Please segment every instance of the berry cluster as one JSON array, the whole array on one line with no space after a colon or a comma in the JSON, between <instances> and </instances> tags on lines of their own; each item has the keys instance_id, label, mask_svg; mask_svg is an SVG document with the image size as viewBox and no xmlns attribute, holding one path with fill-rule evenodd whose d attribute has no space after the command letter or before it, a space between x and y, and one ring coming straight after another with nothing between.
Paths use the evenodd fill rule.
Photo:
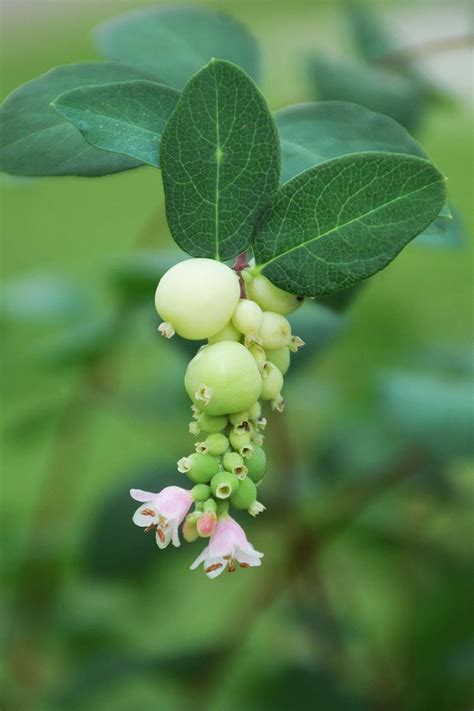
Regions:
<instances>
[{"instance_id":1,"label":"berry cluster","mask_svg":"<svg viewBox=\"0 0 474 711\"><path fill-rule=\"evenodd\" d=\"M263 447L266 418L262 413L262 401L270 404L272 409L281 412L284 406L282 391L285 376L290 364L290 354L303 345L302 340L291 334L291 326L285 316L299 307L302 300L276 287L263 276L248 270L235 270L215 260L196 258L178 263L163 276L157 288L155 302L158 313L165 319L158 330L168 338L176 334L191 340L207 340L188 365L185 376L185 388L192 402L193 418L189 425L189 432L199 438L192 453L178 460L178 471L186 475L195 486L189 491L176 487L168 487L159 494L131 490L132 497L143 503L134 516L134 522L148 530L156 529L157 544L164 548L170 541L179 546L178 526L183 523L183 536L188 543L200 538L210 538L209 545L192 567L204 562L208 577L214 577L224 570L234 571L236 559L243 567L260 564L261 554L254 550L241 527L229 515L229 507L256 515L266 509L257 499L257 491L266 471L266 455Z\"/></svg>"}]
</instances>

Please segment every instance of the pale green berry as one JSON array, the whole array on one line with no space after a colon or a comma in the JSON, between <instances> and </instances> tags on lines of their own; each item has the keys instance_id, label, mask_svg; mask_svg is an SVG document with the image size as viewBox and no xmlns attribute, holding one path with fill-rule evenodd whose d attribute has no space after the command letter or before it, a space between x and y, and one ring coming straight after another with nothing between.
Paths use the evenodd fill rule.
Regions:
<instances>
[{"instance_id":1,"label":"pale green berry","mask_svg":"<svg viewBox=\"0 0 474 711\"><path fill-rule=\"evenodd\" d=\"M187 515L183 524L182 529L182 534L185 541L191 543L195 541L199 538L199 534L197 531L197 523L201 515L201 512L194 512Z\"/></svg>"},{"instance_id":2,"label":"pale green berry","mask_svg":"<svg viewBox=\"0 0 474 711\"><path fill-rule=\"evenodd\" d=\"M190 480L199 483L207 484L219 469L219 459L208 454L194 453L186 457L181 458L178 462L178 471L187 475Z\"/></svg>"},{"instance_id":3,"label":"pale green berry","mask_svg":"<svg viewBox=\"0 0 474 711\"><path fill-rule=\"evenodd\" d=\"M245 444L240 447L239 452L244 459L250 456L253 452L254 448L252 444Z\"/></svg>"},{"instance_id":4,"label":"pale green berry","mask_svg":"<svg viewBox=\"0 0 474 711\"><path fill-rule=\"evenodd\" d=\"M251 439L253 444L257 444L256 445L261 447L263 444L264 440L264 436L259 432L253 432L252 435Z\"/></svg>"},{"instance_id":5,"label":"pale green berry","mask_svg":"<svg viewBox=\"0 0 474 711\"><path fill-rule=\"evenodd\" d=\"M198 423L200 430L210 434L221 432L227 427L228 423L228 418L225 416L218 416L214 417L205 413L201 413L198 419Z\"/></svg>"},{"instance_id":6,"label":"pale green berry","mask_svg":"<svg viewBox=\"0 0 474 711\"><path fill-rule=\"evenodd\" d=\"M248 475L254 483L258 483L262 478L266 470L267 461L265 451L259 446L254 445L253 450L250 456L246 458L245 462L248 470Z\"/></svg>"},{"instance_id":7,"label":"pale green berry","mask_svg":"<svg viewBox=\"0 0 474 711\"><path fill-rule=\"evenodd\" d=\"M209 346L197 353L188 366L185 377L185 387L188 394L196 406L207 415L217 416L238 413L248 409L260 396L262 385L262 379L255 360L244 346L239 343L224 341Z\"/></svg>"},{"instance_id":8,"label":"pale green berry","mask_svg":"<svg viewBox=\"0 0 474 711\"><path fill-rule=\"evenodd\" d=\"M259 305L254 301L247 299L243 299L239 301L232 317L232 322L235 328L241 333L249 337L253 340L258 340L258 332L262 318L262 311Z\"/></svg>"},{"instance_id":9,"label":"pale green berry","mask_svg":"<svg viewBox=\"0 0 474 711\"><path fill-rule=\"evenodd\" d=\"M208 344L213 344L222 341L233 341L238 342L242 339L242 334L237 330L230 321L223 329L213 336L208 339Z\"/></svg>"},{"instance_id":10,"label":"pale green berry","mask_svg":"<svg viewBox=\"0 0 474 711\"><path fill-rule=\"evenodd\" d=\"M251 440L251 433L240 428L238 432L235 429L230 432L229 436L230 444L234 450L238 451L245 445L250 444Z\"/></svg>"},{"instance_id":11,"label":"pale green berry","mask_svg":"<svg viewBox=\"0 0 474 711\"><path fill-rule=\"evenodd\" d=\"M290 364L290 349L287 347L283 347L283 348L271 350L272 349L267 350L266 353L267 360L275 364L283 375L285 375L289 368Z\"/></svg>"},{"instance_id":12,"label":"pale green berry","mask_svg":"<svg viewBox=\"0 0 474 711\"><path fill-rule=\"evenodd\" d=\"M265 351L261 345L257 344L253 344L247 347L249 351L254 358L260 371L262 367L263 367L266 361L266 355Z\"/></svg>"},{"instance_id":13,"label":"pale green berry","mask_svg":"<svg viewBox=\"0 0 474 711\"><path fill-rule=\"evenodd\" d=\"M239 453L235 452L227 452L223 458L223 465L226 470L231 472L239 478L244 478L247 474L247 467L244 463L243 457Z\"/></svg>"},{"instance_id":14,"label":"pale green berry","mask_svg":"<svg viewBox=\"0 0 474 711\"><path fill-rule=\"evenodd\" d=\"M248 510L251 505L257 500L257 490L254 482L248 477L247 477L241 481L237 490L230 496L230 503L234 508L242 510Z\"/></svg>"},{"instance_id":15,"label":"pale green berry","mask_svg":"<svg viewBox=\"0 0 474 711\"><path fill-rule=\"evenodd\" d=\"M300 307L304 300L302 297L293 295L281 289L273 284L263 275L254 276L249 272L244 271L241 276L244 278L247 296L258 304L264 310L286 315L293 312Z\"/></svg>"},{"instance_id":16,"label":"pale green berry","mask_svg":"<svg viewBox=\"0 0 474 711\"><path fill-rule=\"evenodd\" d=\"M229 440L223 433L216 433L208 436L205 441L197 443L195 446L197 452L207 453L213 456L220 456L224 454L229 447Z\"/></svg>"},{"instance_id":17,"label":"pale green berry","mask_svg":"<svg viewBox=\"0 0 474 711\"><path fill-rule=\"evenodd\" d=\"M231 424L235 427L241 425L249 420L249 411L247 410L242 412L233 414L229 416L229 420Z\"/></svg>"},{"instance_id":18,"label":"pale green berry","mask_svg":"<svg viewBox=\"0 0 474 711\"><path fill-rule=\"evenodd\" d=\"M257 401L250 407L248 411L248 415L249 419L254 420L256 420L261 416L262 412L261 405L259 401ZM263 362L262 367L264 364Z\"/></svg>"},{"instance_id":19,"label":"pale green berry","mask_svg":"<svg viewBox=\"0 0 474 711\"><path fill-rule=\"evenodd\" d=\"M217 499L226 499L236 492L239 486L239 479L232 473L227 471L223 471L216 474L211 481L211 491Z\"/></svg>"},{"instance_id":20,"label":"pale green berry","mask_svg":"<svg viewBox=\"0 0 474 711\"><path fill-rule=\"evenodd\" d=\"M156 309L166 324L160 329L168 337L174 331L183 337L193 340L205 339L213 336L223 329L230 320L240 298L240 286L237 274L223 263L211 259L195 258L180 262L167 271L161 279L156 290L155 299Z\"/></svg>"},{"instance_id":21,"label":"pale green berry","mask_svg":"<svg viewBox=\"0 0 474 711\"><path fill-rule=\"evenodd\" d=\"M263 384L261 396L263 400L275 400L281 392L283 385L283 376L278 367L269 361L268 360L262 372L263 378Z\"/></svg>"},{"instance_id":22,"label":"pale green berry","mask_svg":"<svg viewBox=\"0 0 474 711\"><path fill-rule=\"evenodd\" d=\"M279 349L289 345L291 341L291 326L288 320L283 315L273 312L267 311L262 314L262 320L259 332L262 341L262 345L265 350L270 349Z\"/></svg>"}]
</instances>

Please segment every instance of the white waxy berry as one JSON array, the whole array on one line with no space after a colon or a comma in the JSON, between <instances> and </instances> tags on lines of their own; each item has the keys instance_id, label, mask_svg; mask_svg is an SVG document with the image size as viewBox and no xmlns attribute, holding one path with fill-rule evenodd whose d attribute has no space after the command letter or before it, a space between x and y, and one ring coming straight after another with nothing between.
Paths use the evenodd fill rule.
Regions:
<instances>
[{"instance_id":1,"label":"white waxy berry","mask_svg":"<svg viewBox=\"0 0 474 711\"><path fill-rule=\"evenodd\" d=\"M259 305L254 301L247 299L243 299L239 301L232 317L232 323L238 331L248 337L251 342L258 342L259 340L258 332L262 318L262 311Z\"/></svg>"},{"instance_id":2,"label":"white waxy berry","mask_svg":"<svg viewBox=\"0 0 474 711\"><path fill-rule=\"evenodd\" d=\"M205 339L213 336L223 329L230 320L240 298L240 289L239 280L235 272L227 266L212 259L196 258L182 261L167 271L158 284L155 296L155 306L164 323L159 328L163 335L170 337L175 332L182 337L193 340Z\"/></svg>"},{"instance_id":3,"label":"white waxy berry","mask_svg":"<svg viewBox=\"0 0 474 711\"><path fill-rule=\"evenodd\" d=\"M276 365L282 374L285 375L289 368L290 364L290 349L286 346L279 349L273 349L275 350L267 349L266 354L267 360L271 362Z\"/></svg>"},{"instance_id":4,"label":"white waxy berry","mask_svg":"<svg viewBox=\"0 0 474 711\"><path fill-rule=\"evenodd\" d=\"M262 320L259 332L262 342L263 348L272 350L287 347L291 342L291 326L288 320L283 315L276 313L267 311L262 314Z\"/></svg>"},{"instance_id":5,"label":"white waxy berry","mask_svg":"<svg viewBox=\"0 0 474 711\"><path fill-rule=\"evenodd\" d=\"M304 300L303 298L289 293L272 284L265 276L261 275L254 276L249 272L241 272L245 282L246 291L248 298L253 300L265 311L270 311L284 315L291 313L300 307Z\"/></svg>"}]
</instances>

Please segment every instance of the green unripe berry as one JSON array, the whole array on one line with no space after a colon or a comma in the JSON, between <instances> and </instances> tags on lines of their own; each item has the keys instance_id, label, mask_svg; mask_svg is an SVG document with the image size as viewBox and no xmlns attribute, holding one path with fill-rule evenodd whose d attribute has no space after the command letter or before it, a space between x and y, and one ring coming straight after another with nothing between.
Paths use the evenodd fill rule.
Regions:
<instances>
[{"instance_id":1,"label":"green unripe berry","mask_svg":"<svg viewBox=\"0 0 474 711\"><path fill-rule=\"evenodd\" d=\"M244 463L243 457L237 452L227 452L223 458L223 465L226 470L231 472L236 475L240 479L246 476L248 471L247 467Z\"/></svg>"},{"instance_id":2,"label":"green unripe berry","mask_svg":"<svg viewBox=\"0 0 474 711\"><path fill-rule=\"evenodd\" d=\"M260 371L264 365L266 361L266 356L265 351L261 345L257 344L252 344L248 349L251 354L254 358Z\"/></svg>"},{"instance_id":3,"label":"green unripe berry","mask_svg":"<svg viewBox=\"0 0 474 711\"><path fill-rule=\"evenodd\" d=\"M229 447L229 440L223 433L216 433L208 436L204 442L200 442L196 444L196 452L207 453L213 456L220 456L226 452Z\"/></svg>"},{"instance_id":4,"label":"green unripe berry","mask_svg":"<svg viewBox=\"0 0 474 711\"><path fill-rule=\"evenodd\" d=\"M284 315L291 313L300 307L304 300L303 298L291 294L281 289L273 284L263 275L254 276L249 272L241 272L245 282L246 291L249 299L253 299L264 311L270 311Z\"/></svg>"},{"instance_id":5,"label":"green unripe berry","mask_svg":"<svg viewBox=\"0 0 474 711\"><path fill-rule=\"evenodd\" d=\"M259 305L254 301L247 299L243 299L239 301L232 317L232 322L234 326L240 333L253 338L257 338L257 334L262 320L262 311Z\"/></svg>"},{"instance_id":6,"label":"green unripe berry","mask_svg":"<svg viewBox=\"0 0 474 711\"><path fill-rule=\"evenodd\" d=\"M205 484L197 484L192 488L191 492L193 500L199 502L205 501L209 498L210 494L210 487Z\"/></svg>"},{"instance_id":7,"label":"green unripe berry","mask_svg":"<svg viewBox=\"0 0 474 711\"><path fill-rule=\"evenodd\" d=\"M237 330L230 321L223 329L213 336L208 339L208 344L213 344L222 341L233 341L238 342L242 339L242 334Z\"/></svg>"},{"instance_id":8,"label":"green unripe berry","mask_svg":"<svg viewBox=\"0 0 474 711\"><path fill-rule=\"evenodd\" d=\"M173 335L173 331L185 338L193 340L205 339L213 336L223 329L230 320L240 298L240 287L239 280L235 272L223 263L211 259L193 258L180 262L167 271L158 284L155 296L156 309L165 322L160 330L167 336Z\"/></svg>"},{"instance_id":9,"label":"green unripe berry","mask_svg":"<svg viewBox=\"0 0 474 711\"><path fill-rule=\"evenodd\" d=\"M235 509L246 510L257 500L257 491L255 483L248 477L241 481L237 490L230 496L230 503Z\"/></svg>"},{"instance_id":10,"label":"green unripe berry","mask_svg":"<svg viewBox=\"0 0 474 711\"><path fill-rule=\"evenodd\" d=\"M289 368L290 364L290 351L288 347L283 347L283 348L271 350L272 349L267 350L266 353L267 360L275 364L283 375L285 375Z\"/></svg>"},{"instance_id":11,"label":"green unripe berry","mask_svg":"<svg viewBox=\"0 0 474 711\"><path fill-rule=\"evenodd\" d=\"M185 386L188 394L196 406L206 414L216 416L242 412L252 405L260 396L262 385L262 379L254 358L242 344L227 341L223 341L209 346L199 351L189 364L185 376Z\"/></svg>"},{"instance_id":12,"label":"green unripe berry","mask_svg":"<svg viewBox=\"0 0 474 711\"><path fill-rule=\"evenodd\" d=\"M291 341L291 326L288 320L283 315L273 312L267 311L262 314L262 320L259 332L264 349L279 349L289 345Z\"/></svg>"},{"instance_id":13,"label":"green unripe berry","mask_svg":"<svg viewBox=\"0 0 474 711\"><path fill-rule=\"evenodd\" d=\"M258 420L258 419L262 414L262 410L261 405L259 401L256 401L251 407L248 411L248 415L250 420Z\"/></svg>"},{"instance_id":14,"label":"green unripe berry","mask_svg":"<svg viewBox=\"0 0 474 711\"><path fill-rule=\"evenodd\" d=\"M271 362L267 361L263 370L263 381L262 394L261 396L263 400L275 400L281 392L283 385L283 376L279 369Z\"/></svg>"},{"instance_id":15,"label":"green unripe berry","mask_svg":"<svg viewBox=\"0 0 474 711\"><path fill-rule=\"evenodd\" d=\"M235 429L230 432L229 436L230 444L234 450L238 451L245 445L250 444L251 440L251 436L250 431L241 430L237 431Z\"/></svg>"},{"instance_id":16,"label":"green unripe berry","mask_svg":"<svg viewBox=\"0 0 474 711\"><path fill-rule=\"evenodd\" d=\"M200 537L197 531L197 523L201 514L200 512L194 512L187 515L183 524L182 529L182 534L185 541L191 543L195 541Z\"/></svg>"},{"instance_id":17,"label":"green unripe berry","mask_svg":"<svg viewBox=\"0 0 474 711\"><path fill-rule=\"evenodd\" d=\"M248 476L254 483L258 483L262 478L266 470L267 461L265 451L261 447L254 445L253 448L253 452L246 459L246 464L248 471Z\"/></svg>"},{"instance_id":18,"label":"green unripe berry","mask_svg":"<svg viewBox=\"0 0 474 711\"><path fill-rule=\"evenodd\" d=\"M211 481L211 491L217 499L226 499L236 492L240 483L238 478L232 473L227 471L223 471L216 474Z\"/></svg>"},{"instance_id":19,"label":"green unripe berry","mask_svg":"<svg viewBox=\"0 0 474 711\"><path fill-rule=\"evenodd\" d=\"M241 425L249 420L249 411L246 410L246 411L239 413L234 414L229 416L229 420L231 424L235 427Z\"/></svg>"},{"instance_id":20,"label":"green unripe berry","mask_svg":"<svg viewBox=\"0 0 474 711\"><path fill-rule=\"evenodd\" d=\"M198 419L197 423L202 431L211 434L221 432L227 427L228 423L228 418L225 416L218 416L214 417L205 413L201 413Z\"/></svg>"},{"instance_id":21,"label":"green unripe berry","mask_svg":"<svg viewBox=\"0 0 474 711\"><path fill-rule=\"evenodd\" d=\"M181 458L178 462L178 471L186 474L192 482L206 484L209 482L219 469L219 459L216 458L208 454L194 453L186 457Z\"/></svg>"}]
</instances>

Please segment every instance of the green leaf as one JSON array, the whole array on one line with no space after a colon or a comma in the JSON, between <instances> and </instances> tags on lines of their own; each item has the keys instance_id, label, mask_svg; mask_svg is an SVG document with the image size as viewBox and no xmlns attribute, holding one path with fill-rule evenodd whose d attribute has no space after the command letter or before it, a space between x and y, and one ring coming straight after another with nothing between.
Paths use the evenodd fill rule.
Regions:
<instances>
[{"instance_id":1,"label":"green leaf","mask_svg":"<svg viewBox=\"0 0 474 711\"><path fill-rule=\"evenodd\" d=\"M0 171L18 175L41 176L76 175L81 176L98 176L122 171L141 165L130 158L98 150L86 142L79 131L51 106L51 102L62 92L88 85L97 85L143 78L143 74L131 68L108 62L89 62L58 67L21 86L8 97L0 108Z\"/></svg>"},{"instance_id":2,"label":"green leaf","mask_svg":"<svg viewBox=\"0 0 474 711\"><path fill-rule=\"evenodd\" d=\"M149 304L153 303L154 292L160 279L167 270L184 258L183 253L176 250L140 250L115 259L110 265L108 275L114 289L121 299L123 303L138 304L144 303Z\"/></svg>"},{"instance_id":3,"label":"green leaf","mask_svg":"<svg viewBox=\"0 0 474 711\"><path fill-rule=\"evenodd\" d=\"M153 8L130 13L106 23L97 29L97 43L101 52L108 58L120 61L143 70L163 83L181 89L193 74L214 57L230 61L240 66L258 82L260 74L260 58L258 45L245 28L235 20L220 13L200 8Z\"/></svg>"},{"instance_id":4,"label":"green leaf","mask_svg":"<svg viewBox=\"0 0 474 711\"><path fill-rule=\"evenodd\" d=\"M416 130L426 109L426 99L417 82L391 71L367 66L359 62L334 60L318 55L310 58L308 64L309 79L315 90L318 98L323 101L329 100L346 101L362 105L374 111L388 115L400 123L410 131Z\"/></svg>"},{"instance_id":5,"label":"green leaf","mask_svg":"<svg viewBox=\"0 0 474 711\"><path fill-rule=\"evenodd\" d=\"M179 92L174 89L152 82L144 80L85 87L66 92L57 97L52 104L57 111L77 128L91 145L104 150L123 154L154 167L159 167L159 145L164 128L179 98Z\"/></svg>"},{"instance_id":6,"label":"green leaf","mask_svg":"<svg viewBox=\"0 0 474 711\"><path fill-rule=\"evenodd\" d=\"M248 246L257 218L278 187L280 167L280 149L276 126L263 98L253 81L239 68L227 62L213 60L190 80L184 91L162 137L160 153L168 222L174 238L181 248L195 257L208 257L226 260L240 253Z\"/></svg>"},{"instance_id":7,"label":"green leaf","mask_svg":"<svg viewBox=\"0 0 474 711\"><path fill-rule=\"evenodd\" d=\"M400 124L388 116L370 110L360 105L339 101L328 101L299 104L282 109L275 114L275 120L280 134L282 155L282 174L281 179L283 183L309 168L331 159L348 154L370 151L378 151L411 154L426 158L428 157L423 149Z\"/></svg>"},{"instance_id":8,"label":"green leaf","mask_svg":"<svg viewBox=\"0 0 474 711\"><path fill-rule=\"evenodd\" d=\"M260 223L253 245L258 271L262 271L274 284L292 293L313 296L328 294L348 287L382 269L400 252L402 248L433 221L443 205L445 198L445 179L430 162L414 156L375 152L349 155L329 161L295 177L281 188Z\"/></svg>"},{"instance_id":9,"label":"green leaf","mask_svg":"<svg viewBox=\"0 0 474 711\"><path fill-rule=\"evenodd\" d=\"M347 23L351 38L360 56L369 61L376 60L390 52L396 49L393 39L387 30L378 13L374 12L373 8L365 3L357 2L347 2L345 8Z\"/></svg>"}]
</instances>

